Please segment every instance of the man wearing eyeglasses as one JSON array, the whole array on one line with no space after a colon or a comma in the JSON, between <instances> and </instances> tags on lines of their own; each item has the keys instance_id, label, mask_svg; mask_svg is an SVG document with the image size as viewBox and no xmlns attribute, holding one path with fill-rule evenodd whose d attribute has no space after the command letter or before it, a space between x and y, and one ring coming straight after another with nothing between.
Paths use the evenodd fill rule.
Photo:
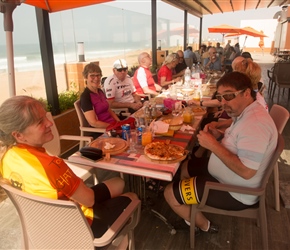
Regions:
<instances>
[{"instance_id":1,"label":"man wearing eyeglasses","mask_svg":"<svg viewBox=\"0 0 290 250\"><path fill-rule=\"evenodd\" d=\"M136 94L136 89L131 78L128 74L128 67L127 62L123 59L119 59L114 62L113 67L113 73L115 73L107 78L104 83L104 90L109 103L111 108L128 108L130 113L134 113L136 110L140 109L143 105L140 96Z\"/></svg>"},{"instance_id":2,"label":"man wearing eyeglasses","mask_svg":"<svg viewBox=\"0 0 290 250\"><path fill-rule=\"evenodd\" d=\"M250 78L245 74L238 72L233 72L225 75L217 82L217 98L221 103L224 109L232 119L232 125L222 134L216 124L207 124L203 130L199 132L197 136L199 144L212 152L209 158L197 158L192 155L192 158L181 166L181 180L167 186L164 193L166 200L176 213L186 221L190 220L191 205L196 205L201 201L205 184L208 181L236 185L244 187L259 187L261 180L275 149L277 144L278 134L276 127L271 117L262 105L256 101L256 92L253 90ZM242 210L250 207L254 205L258 202L258 197L253 195L239 194L232 192L210 191L207 204L214 207L229 210ZM212 233L218 233L218 227L214 225L201 213L196 213L196 223L197 231L202 231Z\"/></svg>"},{"instance_id":3,"label":"man wearing eyeglasses","mask_svg":"<svg viewBox=\"0 0 290 250\"><path fill-rule=\"evenodd\" d=\"M208 69L213 70L221 71L222 69L222 65L221 58L217 56L217 51L215 47L211 47L208 52L209 53L209 57L204 59L204 67Z\"/></svg>"}]
</instances>

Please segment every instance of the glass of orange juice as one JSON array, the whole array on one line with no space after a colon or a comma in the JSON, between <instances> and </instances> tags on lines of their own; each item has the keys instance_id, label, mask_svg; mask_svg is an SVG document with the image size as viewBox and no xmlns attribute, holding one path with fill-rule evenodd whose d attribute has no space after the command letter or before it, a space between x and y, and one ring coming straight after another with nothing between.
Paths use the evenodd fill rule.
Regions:
<instances>
[{"instance_id":1,"label":"glass of orange juice","mask_svg":"<svg viewBox=\"0 0 290 250\"><path fill-rule=\"evenodd\" d=\"M152 130L148 127L147 126L144 130L143 132L142 130L142 135L141 140L142 146L146 146L148 144L152 142L153 135Z\"/></svg>"}]
</instances>

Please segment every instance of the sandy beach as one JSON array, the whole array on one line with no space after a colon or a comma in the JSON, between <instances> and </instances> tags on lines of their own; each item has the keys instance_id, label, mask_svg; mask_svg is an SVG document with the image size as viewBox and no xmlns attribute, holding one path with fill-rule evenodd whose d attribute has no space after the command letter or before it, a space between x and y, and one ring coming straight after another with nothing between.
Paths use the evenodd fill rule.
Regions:
<instances>
[{"instance_id":1,"label":"sandy beach","mask_svg":"<svg viewBox=\"0 0 290 250\"><path fill-rule=\"evenodd\" d=\"M40 70L25 71L15 72L16 88L16 95L29 95L39 99L41 97L46 99L45 86L44 84L43 71L39 69ZM138 65L137 57L141 52L146 51L150 53L150 50L137 50L125 54L121 54L113 57L101 58L88 61L88 63L91 61L100 61L100 66L103 72L103 76L108 76L112 74L112 68L114 61L123 57L127 62L130 69L133 66ZM58 89L58 93L65 91L68 87L64 68L65 66L64 64L60 64L55 66L56 70L56 74ZM274 63L274 57L268 52L251 52L253 58L255 62L260 63ZM0 73L1 82L2 88L0 95L0 103L2 103L5 99L9 98L9 85L8 80L7 73ZM169 48L169 53L177 50L179 48Z\"/></svg>"}]
</instances>

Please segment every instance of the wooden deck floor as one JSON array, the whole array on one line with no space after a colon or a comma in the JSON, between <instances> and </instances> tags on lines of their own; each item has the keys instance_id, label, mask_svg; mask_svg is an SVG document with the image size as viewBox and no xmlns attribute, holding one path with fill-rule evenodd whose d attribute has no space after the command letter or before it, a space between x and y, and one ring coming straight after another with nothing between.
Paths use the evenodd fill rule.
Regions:
<instances>
[{"instance_id":1,"label":"wooden deck floor","mask_svg":"<svg viewBox=\"0 0 290 250\"><path fill-rule=\"evenodd\" d=\"M190 240L189 235L189 228L171 209L166 203L162 194L157 197L155 193L147 191L148 197L149 195L155 204L151 207L143 208L141 216L141 220L135 231L135 237L136 249L140 250L155 249L170 249L175 250L180 249L189 249ZM250 219L237 218L219 215L208 214L207 217L220 227L219 233L214 235L203 233L196 238L196 244L195 249L200 250L211 250L215 249L230 250L253 250L262 249L260 229L256 225L255 221ZM286 209L281 200L281 211L277 212L274 208L274 200L273 177L271 177L267 190L267 195L266 202L267 208L269 247L270 250L290 249L290 209ZM290 181L290 123L289 121L283 133L286 146L279 163L280 180ZM150 210L151 208L161 213L176 229L176 234L172 235L171 230L164 222L154 216ZM268 83L267 70L271 68L273 64L260 64L263 70L263 77L266 87ZM287 93L281 100L279 104L285 107L290 111L290 106L287 102ZM267 91L265 91L265 96L270 108L276 101L276 96L273 101L268 99Z\"/></svg>"},{"instance_id":2,"label":"wooden deck floor","mask_svg":"<svg viewBox=\"0 0 290 250\"><path fill-rule=\"evenodd\" d=\"M142 208L141 218L140 222L135 231L135 242L137 250L155 250L168 249L176 250L189 249L189 227L185 225L181 219L171 210L165 201L163 195L156 196L156 194L149 191L146 193L153 201L154 205ZM258 228L253 220L217 215L208 215L208 218L220 227L219 233L214 235L203 233L196 238L196 250L212 250L216 249L229 250L251 250L262 249L260 229ZM269 240L269 249L274 250L290 249L290 209L286 209L281 200L281 211L277 212L274 208L274 199L273 182L272 177L267 189L267 200L266 198L267 209ZM19 242L19 235L20 231L18 222L3 224L0 214L0 249L18 249L20 245ZM286 146L279 163L280 179L290 181L290 123L289 121L283 133ZM173 224L176 230L176 234L172 235L169 227L162 221L154 216L150 209L152 208L161 213L167 218L169 223ZM116 175L117 173L99 170L98 177L101 181ZM263 78L266 85L269 83L266 75L266 70L272 66L272 64L260 64L263 69ZM287 95L281 99L281 105L286 107L290 111L289 103L287 103ZM267 98L267 90L265 94L270 107L272 106L273 102ZM2 209L0 203L0 213ZM276 100L274 97L274 104Z\"/></svg>"}]
</instances>

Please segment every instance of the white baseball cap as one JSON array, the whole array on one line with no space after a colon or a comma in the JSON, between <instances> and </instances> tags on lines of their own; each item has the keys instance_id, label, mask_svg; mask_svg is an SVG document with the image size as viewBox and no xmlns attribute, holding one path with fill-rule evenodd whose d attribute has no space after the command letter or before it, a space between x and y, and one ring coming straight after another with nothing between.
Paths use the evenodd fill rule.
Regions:
<instances>
[{"instance_id":1,"label":"white baseball cap","mask_svg":"<svg viewBox=\"0 0 290 250\"><path fill-rule=\"evenodd\" d=\"M123 59L119 59L114 62L113 66L115 69L128 68L127 62Z\"/></svg>"}]
</instances>

